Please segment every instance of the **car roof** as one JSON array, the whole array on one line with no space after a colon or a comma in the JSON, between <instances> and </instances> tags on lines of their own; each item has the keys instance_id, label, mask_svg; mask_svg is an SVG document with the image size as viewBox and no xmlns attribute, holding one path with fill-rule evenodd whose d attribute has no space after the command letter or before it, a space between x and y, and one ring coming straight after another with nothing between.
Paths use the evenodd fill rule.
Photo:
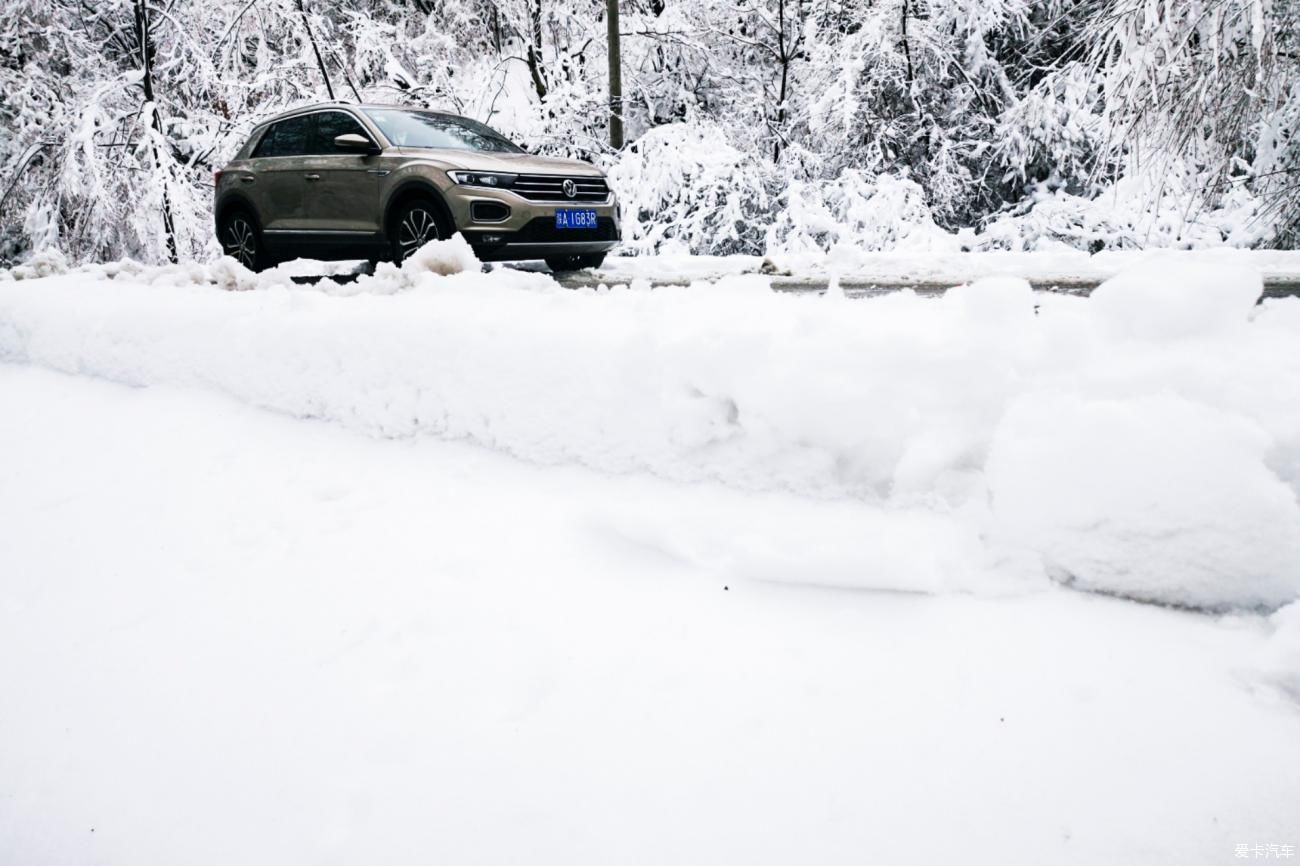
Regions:
<instances>
[{"instance_id":1,"label":"car roof","mask_svg":"<svg viewBox=\"0 0 1300 866\"><path fill-rule=\"evenodd\" d=\"M327 110L350 110L354 112L367 109L380 109L419 112L466 120L471 123L476 123L472 119L448 112L434 110L416 106L370 103L357 103L337 101L329 101L299 106L286 110L256 123L235 158L248 158L256 144L271 125L280 121ZM371 134L378 134L381 141L387 141L382 132L375 124L373 120L362 111L362 124L371 128Z\"/></svg>"},{"instance_id":2,"label":"car roof","mask_svg":"<svg viewBox=\"0 0 1300 866\"><path fill-rule=\"evenodd\" d=\"M405 105L366 103L358 103L334 101L310 104L287 110L260 122L259 126L307 113L333 109L337 110L380 109L408 111L437 114L452 117L462 117L453 113L415 106Z\"/></svg>"}]
</instances>

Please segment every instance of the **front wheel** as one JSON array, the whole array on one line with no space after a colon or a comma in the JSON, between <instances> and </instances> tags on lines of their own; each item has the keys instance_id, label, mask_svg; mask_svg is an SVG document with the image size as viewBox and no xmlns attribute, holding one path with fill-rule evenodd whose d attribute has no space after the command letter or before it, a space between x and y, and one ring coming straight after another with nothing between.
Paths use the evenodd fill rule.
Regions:
<instances>
[{"instance_id":1,"label":"front wheel","mask_svg":"<svg viewBox=\"0 0 1300 866\"><path fill-rule=\"evenodd\" d=\"M219 233L219 238L224 254L235 259L247 269L256 272L272 267L274 263L265 250L261 234L252 218L243 210L236 210L224 217Z\"/></svg>"},{"instance_id":2,"label":"front wheel","mask_svg":"<svg viewBox=\"0 0 1300 866\"><path fill-rule=\"evenodd\" d=\"M600 267L606 257L606 252L547 257L545 261L552 272L559 274L583 269Z\"/></svg>"},{"instance_id":3,"label":"front wheel","mask_svg":"<svg viewBox=\"0 0 1300 866\"><path fill-rule=\"evenodd\" d=\"M392 238L392 256L395 263L400 264L429 241L441 239L440 231L434 205L426 200L416 200L401 206L394 216Z\"/></svg>"}]
</instances>

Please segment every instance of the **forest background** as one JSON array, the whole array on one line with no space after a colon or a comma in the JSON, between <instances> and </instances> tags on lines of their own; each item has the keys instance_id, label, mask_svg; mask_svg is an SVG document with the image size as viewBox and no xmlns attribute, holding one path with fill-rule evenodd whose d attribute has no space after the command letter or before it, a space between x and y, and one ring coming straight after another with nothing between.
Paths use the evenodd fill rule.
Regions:
<instances>
[{"instance_id":1,"label":"forest background","mask_svg":"<svg viewBox=\"0 0 1300 866\"><path fill-rule=\"evenodd\" d=\"M211 227L212 172L233 154L257 122L286 108L329 98L430 107L484 120L535 152L580 157L605 168L624 205L624 253L832 253L837 250L1084 249L1233 246L1294 248L1300 234L1300 0L621 0L624 146L610 147L605 0L8 0L0 11L0 264L51 249L71 261L190 259L219 255Z\"/></svg>"}]
</instances>

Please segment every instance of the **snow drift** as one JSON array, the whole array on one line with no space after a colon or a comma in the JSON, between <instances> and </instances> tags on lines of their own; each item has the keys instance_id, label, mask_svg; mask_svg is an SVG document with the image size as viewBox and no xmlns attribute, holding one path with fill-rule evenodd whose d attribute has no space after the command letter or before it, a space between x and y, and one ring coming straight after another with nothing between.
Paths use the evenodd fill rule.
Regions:
<instances>
[{"instance_id":1,"label":"snow drift","mask_svg":"<svg viewBox=\"0 0 1300 866\"><path fill-rule=\"evenodd\" d=\"M253 279L230 268L133 270L111 281L80 273L0 284L0 359L139 385L165 384L213 389L254 405L388 437L426 435L470 441L541 463L573 462L610 472L650 472L663 477L931 510L971 526L999 557L1033 556L1052 574L1081 587L1135 598L1205 608L1276 608L1300 596L1300 300L1256 302L1261 288L1258 274L1231 269L1135 271L1114 279L1088 299L1033 293L1023 280L990 278L930 301L906 292L869 300L775 294L762 276L736 276L684 288L564 290L543 273L481 272L451 243L352 285L291 286L277 275ZM216 291L216 283L256 291Z\"/></svg>"}]
</instances>

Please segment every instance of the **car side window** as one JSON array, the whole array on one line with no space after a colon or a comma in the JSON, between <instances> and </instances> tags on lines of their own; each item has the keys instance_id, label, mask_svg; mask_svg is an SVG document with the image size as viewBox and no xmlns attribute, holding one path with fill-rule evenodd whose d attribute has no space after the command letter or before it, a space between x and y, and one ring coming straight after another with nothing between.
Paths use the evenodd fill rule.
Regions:
<instances>
[{"instance_id":1,"label":"car side window","mask_svg":"<svg viewBox=\"0 0 1300 866\"><path fill-rule=\"evenodd\" d=\"M275 149L275 141L277 134L279 124L272 124L262 135L256 146L250 156L252 158L257 158L272 155Z\"/></svg>"},{"instance_id":2,"label":"car side window","mask_svg":"<svg viewBox=\"0 0 1300 866\"><path fill-rule=\"evenodd\" d=\"M260 134L255 130L246 140L234 157L235 160L244 160L252 157L254 151L265 137L265 134Z\"/></svg>"},{"instance_id":3,"label":"car side window","mask_svg":"<svg viewBox=\"0 0 1300 866\"><path fill-rule=\"evenodd\" d=\"M315 134L311 154L332 154L343 153L334 145L334 137L345 134L359 134L370 140L374 139L351 114L339 111L329 111L316 114Z\"/></svg>"},{"instance_id":4,"label":"car side window","mask_svg":"<svg viewBox=\"0 0 1300 866\"><path fill-rule=\"evenodd\" d=\"M287 119L274 124L263 137L253 155L253 158L281 156L299 156L307 153L313 127L311 115Z\"/></svg>"}]
</instances>

